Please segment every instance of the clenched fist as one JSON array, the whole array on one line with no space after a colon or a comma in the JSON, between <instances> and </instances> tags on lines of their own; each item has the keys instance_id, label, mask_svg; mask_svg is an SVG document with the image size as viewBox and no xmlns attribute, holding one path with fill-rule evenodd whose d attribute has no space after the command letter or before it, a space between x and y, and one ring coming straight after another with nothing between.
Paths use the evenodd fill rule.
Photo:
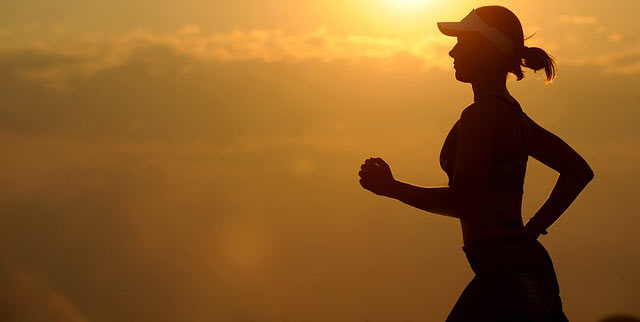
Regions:
<instances>
[{"instance_id":1,"label":"clenched fist","mask_svg":"<svg viewBox=\"0 0 640 322\"><path fill-rule=\"evenodd\" d=\"M369 158L361 165L359 173L360 178L359 182L362 187L378 195L390 197L393 191L394 185L396 181L393 177L389 166L385 161L380 158Z\"/></svg>"}]
</instances>

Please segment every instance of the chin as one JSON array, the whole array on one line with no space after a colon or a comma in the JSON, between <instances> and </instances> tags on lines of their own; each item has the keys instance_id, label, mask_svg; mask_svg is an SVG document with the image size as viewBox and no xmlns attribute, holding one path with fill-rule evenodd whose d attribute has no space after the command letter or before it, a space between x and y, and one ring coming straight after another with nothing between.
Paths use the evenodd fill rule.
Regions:
<instances>
[{"instance_id":1,"label":"chin","mask_svg":"<svg viewBox=\"0 0 640 322\"><path fill-rule=\"evenodd\" d=\"M472 81L463 73L462 73L457 70L456 69L455 76L455 77L458 81L466 83L470 83Z\"/></svg>"}]
</instances>

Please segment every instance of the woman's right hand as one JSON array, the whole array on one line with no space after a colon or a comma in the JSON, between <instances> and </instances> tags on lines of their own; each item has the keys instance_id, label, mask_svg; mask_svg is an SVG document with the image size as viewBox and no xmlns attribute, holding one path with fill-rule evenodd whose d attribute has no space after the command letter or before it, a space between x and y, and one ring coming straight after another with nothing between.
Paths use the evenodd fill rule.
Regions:
<instances>
[{"instance_id":1,"label":"woman's right hand","mask_svg":"<svg viewBox=\"0 0 640 322\"><path fill-rule=\"evenodd\" d=\"M396 181L391 172L389 165L381 158L369 158L361 165L361 169L359 172L360 179L359 181L362 187L378 195L392 197Z\"/></svg>"}]
</instances>

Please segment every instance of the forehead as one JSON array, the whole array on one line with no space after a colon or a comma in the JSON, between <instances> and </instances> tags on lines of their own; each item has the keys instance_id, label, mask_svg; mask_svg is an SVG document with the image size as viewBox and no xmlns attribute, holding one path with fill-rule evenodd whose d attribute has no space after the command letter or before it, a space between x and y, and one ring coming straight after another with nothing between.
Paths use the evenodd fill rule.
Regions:
<instances>
[{"instance_id":1,"label":"forehead","mask_svg":"<svg viewBox=\"0 0 640 322\"><path fill-rule=\"evenodd\" d=\"M484 37L478 33L474 32L466 32L462 33L457 36L457 39L460 43L461 41L466 42L476 42L483 41Z\"/></svg>"}]
</instances>

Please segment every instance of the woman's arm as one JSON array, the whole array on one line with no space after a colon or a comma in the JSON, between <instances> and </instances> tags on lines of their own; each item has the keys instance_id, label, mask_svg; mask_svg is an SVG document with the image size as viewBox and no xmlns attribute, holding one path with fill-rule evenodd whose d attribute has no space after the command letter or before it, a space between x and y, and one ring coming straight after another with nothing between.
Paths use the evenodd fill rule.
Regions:
<instances>
[{"instance_id":1,"label":"woman's arm","mask_svg":"<svg viewBox=\"0 0 640 322\"><path fill-rule=\"evenodd\" d=\"M488 192L486 186L491 160L491 148L493 144L493 131L499 119L496 108L489 104L474 104L462 111L459 122L458 131L456 162L450 187L420 187L401 182L397 182L392 185L391 197L420 209L437 214L458 218L462 218L473 210L480 203L485 199Z\"/></svg>"},{"instance_id":2,"label":"woman's arm","mask_svg":"<svg viewBox=\"0 0 640 322\"><path fill-rule=\"evenodd\" d=\"M406 204L425 211L440 215L459 218L456 209L456 204L451 190L448 186L436 187L421 187L395 180L391 193L387 196L396 199Z\"/></svg>"},{"instance_id":3,"label":"woman's arm","mask_svg":"<svg viewBox=\"0 0 640 322\"><path fill-rule=\"evenodd\" d=\"M530 155L542 163L559 172L560 174L556 183L549 197L541 207L525 226L536 232L546 234L546 229L556 221L573 202L585 187L594 177L594 173L585 160L574 150L570 146L557 136L538 125L525 114L526 119L531 127L532 133L532 137L530 147Z\"/></svg>"},{"instance_id":4,"label":"woman's arm","mask_svg":"<svg viewBox=\"0 0 640 322\"><path fill-rule=\"evenodd\" d=\"M396 199L422 210L442 215L456 217L456 204L454 201L451 189L448 187L422 187L416 186L396 180L393 176L389 165L381 158L372 158L367 159L362 165L359 173L360 179L359 181L362 187L378 195Z\"/></svg>"}]
</instances>

